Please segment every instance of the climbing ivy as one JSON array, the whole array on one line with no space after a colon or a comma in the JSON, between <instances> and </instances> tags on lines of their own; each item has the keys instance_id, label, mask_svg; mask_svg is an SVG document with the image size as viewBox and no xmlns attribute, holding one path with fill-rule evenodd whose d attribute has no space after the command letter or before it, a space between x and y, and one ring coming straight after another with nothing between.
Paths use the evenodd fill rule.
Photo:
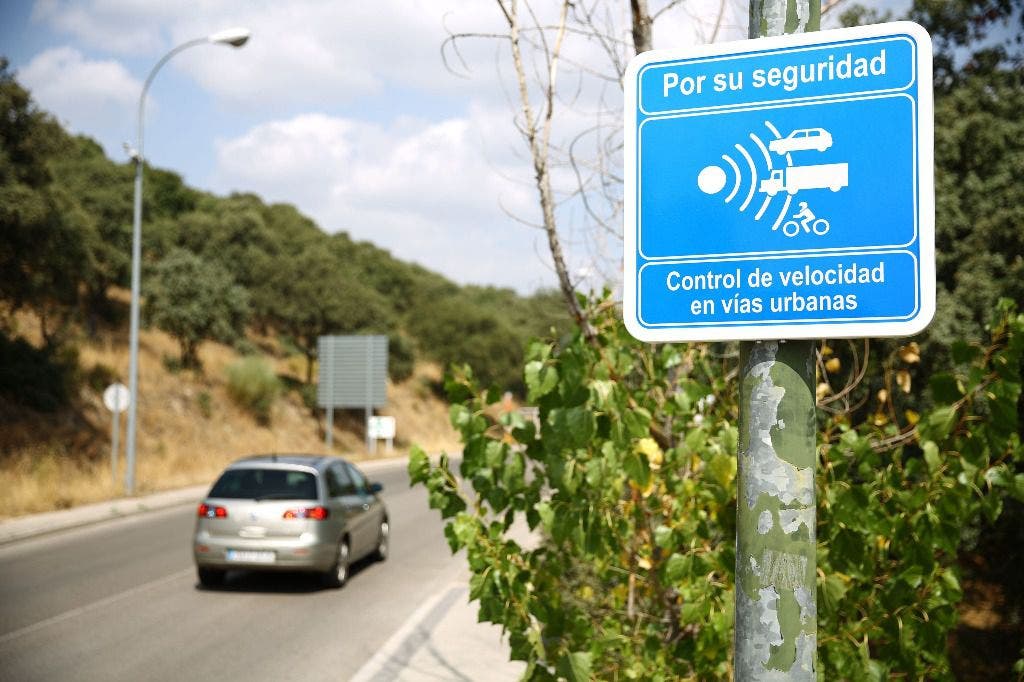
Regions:
<instances>
[{"instance_id":1,"label":"climbing ivy","mask_svg":"<svg viewBox=\"0 0 1024 682\"><path fill-rule=\"evenodd\" d=\"M433 465L423 450L414 450L409 463L410 478L428 488L430 506L440 511L452 552L464 549L471 573L470 597L479 603L479 619L501 624L508 634L513 658L527 662L525 679L620 680L726 679L731 675L737 430L736 359L727 347L703 345L644 345L628 336L611 301L587 301L596 336L533 343L523 373L535 414L505 408L497 391L480 391L468 367L454 368L448 379L452 422L461 434L464 449L458 465L446 455ZM957 343L949 371L931 377L934 410L851 424L847 413L822 417L818 477L819 675L826 679L880 679L896 673L914 679L950 678L946 642L962 595L955 561L964 528L980 518L995 519L1007 494L1024 501L1024 470L1017 411L1024 344L1024 316L1003 302L985 343ZM889 358L886 376L900 377L899 367L915 357L905 349Z\"/></svg>"}]
</instances>

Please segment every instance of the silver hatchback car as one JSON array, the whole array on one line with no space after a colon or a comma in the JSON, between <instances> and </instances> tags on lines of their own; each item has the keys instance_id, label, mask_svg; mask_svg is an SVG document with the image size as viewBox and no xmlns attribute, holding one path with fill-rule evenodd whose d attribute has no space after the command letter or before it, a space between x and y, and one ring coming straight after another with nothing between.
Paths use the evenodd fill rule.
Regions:
<instances>
[{"instance_id":1,"label":"silver hatchback car","mask_svg":"<svg viewBox=\"0 0 1024 682\"><path fill-rule=\"evenodd\" d=\"M234 462L222 473L198 508L192 551L202 586L219 586L228 570L281 571L303 571L319 573L327 586L339 587L345 584L351 563L372 553L379 561L387 558L389 549L389 524L387 510L377 494L383 489L379 483L370 483L354 465L337 457L297 455L269 455L247 457Z\"/></svg>"}]
</instances>

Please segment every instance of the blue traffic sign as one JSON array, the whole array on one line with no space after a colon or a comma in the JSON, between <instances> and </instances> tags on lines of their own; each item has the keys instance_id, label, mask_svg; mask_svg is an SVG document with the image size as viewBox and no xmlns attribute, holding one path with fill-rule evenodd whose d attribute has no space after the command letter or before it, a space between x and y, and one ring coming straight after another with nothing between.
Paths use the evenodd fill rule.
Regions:
<instances>
[{"instance_id":1,"label":"blue traffic sign","mask_svg":"<svg viewBox=\"0 0 1024 682\"><path fill-rule=\"evenodd\" d=\"M932 70L930 37L918 24L896 23L647 53L632 60L626 77L624 319L633 336L649 341L896 336L915 334L928 324L935 309Z\"/></svg>"}]
</instances>

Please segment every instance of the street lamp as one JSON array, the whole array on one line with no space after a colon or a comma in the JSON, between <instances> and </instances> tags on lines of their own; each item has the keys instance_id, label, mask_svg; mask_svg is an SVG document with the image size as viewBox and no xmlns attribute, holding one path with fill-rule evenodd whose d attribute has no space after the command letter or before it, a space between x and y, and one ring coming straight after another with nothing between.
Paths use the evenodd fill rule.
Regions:
<instances>
[{"instance_id":1,"label":"street lamp","mask_svg":"<svg viewBox=\"0 0 1024 682\"><path fill-rule=\"evenodd\" d=\"M133 493L135 472L136 420L138 397L139 292L140 288L141 253L142 183L144 161L143 150L143 126L145 98L150 85L158 71L171 57L184 50L201 44L214 43L225 44L236 48L244 45L250 37L250 31L245 28L228 28L205 37L186 42L174 48L162 57L151 70L144 84L140 97L138 109L136 147L131 153L136 165L134 197L132 257L130 313L129 401L127 426L125 487L128 494Z\"/></svg>"}]
</instances>

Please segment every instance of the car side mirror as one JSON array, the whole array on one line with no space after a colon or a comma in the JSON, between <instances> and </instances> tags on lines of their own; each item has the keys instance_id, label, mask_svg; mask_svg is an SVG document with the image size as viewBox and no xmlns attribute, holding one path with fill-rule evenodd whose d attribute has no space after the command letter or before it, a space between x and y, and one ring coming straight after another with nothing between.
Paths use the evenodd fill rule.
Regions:
<instances>
[{"instance_id":1,"label":"car side mirror","mask_svg":"<svg viewBox=\"0 0 1024 682\"><path fill-rule=\"evenodd\" d=\"M374 494L382 492L383 488L382 484L378 482L371 482L369 485L369 491Z\"/></svg>"}]
</instances>

